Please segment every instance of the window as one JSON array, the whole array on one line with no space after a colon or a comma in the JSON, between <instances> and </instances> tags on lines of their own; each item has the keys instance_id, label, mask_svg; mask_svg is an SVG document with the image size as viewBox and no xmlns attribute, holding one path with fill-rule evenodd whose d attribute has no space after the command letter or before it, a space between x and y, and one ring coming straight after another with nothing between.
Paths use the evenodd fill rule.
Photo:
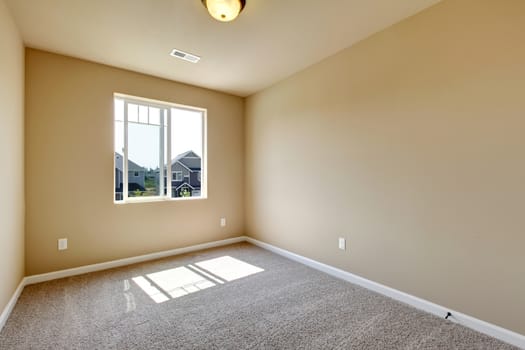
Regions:
<instances>
[{"instance_id":1,"label":"window","mask_svg":"<svg viewBox=\"0 0 525 350\"><path fill-rule=\"evenodd\" d=\"M115 173L115 185L114 200L118 203L167 199L175 199L184 197L206 198L206 181L196 182L189 177L183 177L183 170L202 172L205 180L206 169L205 152L206 109L192 107L116 94L114 100L114 119L115 147L114 151Z\"/></svg>"},{"instance_id":2,"label":"window","mask_svg":"<svg viewBox=\"0 0 525 350\"><path fill-rule=\"evenodd\" d=\"M173 175L172 177L173 181L182 181L182 172L180 171L175 171L172 173Z\"/></svg>"}]
</instances>

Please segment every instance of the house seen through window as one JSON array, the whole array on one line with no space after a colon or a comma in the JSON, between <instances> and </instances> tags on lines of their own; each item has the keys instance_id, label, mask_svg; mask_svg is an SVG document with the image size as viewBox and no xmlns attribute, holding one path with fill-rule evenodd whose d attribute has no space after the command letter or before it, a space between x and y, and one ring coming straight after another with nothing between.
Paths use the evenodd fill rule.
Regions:
<instances>
[{"instance_id":1,"label":"house seen through window","mask_svg":"<svg viewBox=\"0 0 525 350\"><path fill-rule=\"evenodd\" d=\"M184 106L115 94L114 102L114 128L115 136L114 163L115 167L114 192L114 202L126 202L156 200L156 199L201 198L206 196L205 170L205 110L200 108Z\"/></svg>"}]
</instances>

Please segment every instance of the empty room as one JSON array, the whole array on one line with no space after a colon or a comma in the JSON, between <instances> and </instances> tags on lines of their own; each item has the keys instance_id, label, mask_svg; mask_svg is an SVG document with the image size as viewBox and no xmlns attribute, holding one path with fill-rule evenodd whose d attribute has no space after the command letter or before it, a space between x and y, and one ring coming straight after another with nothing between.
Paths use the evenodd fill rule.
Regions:
<instances>
[{"instance_id":1,"label":"empty room","mask_svg":"<svg viewBox=\"0 0 525 350\"><path fill-rule=\"evenodd\" d=\"M525 50L525 0L0 0L0 211L0 349L525 349Z\"/></svg>"}]
</instances>

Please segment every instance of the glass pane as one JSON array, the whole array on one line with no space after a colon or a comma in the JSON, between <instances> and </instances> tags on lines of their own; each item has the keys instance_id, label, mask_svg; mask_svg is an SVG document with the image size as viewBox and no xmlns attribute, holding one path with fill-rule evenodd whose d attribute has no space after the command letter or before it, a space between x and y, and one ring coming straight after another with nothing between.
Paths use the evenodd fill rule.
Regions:
<instances>
[{"instance_id":1,"label":"glass pane","mask_svg":"<svg viewBox=\"0 0 525 350\"><path fill-rule=\"evenodd\" d=\"M149 110L149 123L155 125L160 125L160 111L158 108L150 107Z\"/></svg>"},{"instance_id":2,"label":"glass pane","mask_svg":"<svg viewBox=\"0 0 525 350\"><path fill-rule=\"evenodd\" d=\"M138 106L135 104L128 103L128 121L131 122L138 122Z\"/></svg>"},{"instance_id":3,"label":"glass pane","mask_svg":"<svg viewBox=\"0 0 525 350\"><path fill-rule=\"evenodd\" d=\"M139 122L142 123L147 124L148 122L148 107L146 106L139 106Z\"/></svg>"},{"instance_id":4,"label":"glass pane","mask_svg":"<svg viewBox=\"0 0 525 350\"><path fill-rule=\"evenodd\" d=\"M114 179L115 187L114 200L117 201L123 200L123 171L122 173L123 165L123 160L124 138L124 123L121 121L115 120L114 127L114 164L115 168Z\"/></svg>"},{"instance_id":5,"label":"glass pane","mask_svg":"<svg viewBox=\"0 0 525 350\"><path fill-rule=\"evenodd\" d=\"M161 136L162 128L156 125L142 124L130 122L128 124L128 197L143 197L160 196L160 190L159 174L161 161L161 145L163 145Z\"/></svg>"},{"instance_id":6,"label":"glass pane","mask_svg":"<svg viewBox=\"0 0 525 350\"><path fill-rule=\"evenodd\" d=\"M201 197L201 173L204 169L202 160L203 150L203 141L202 137L203 125L203 117L202 112L175 108L171 108L171 136L172 140L171 149L172 158L171 167L172 174L174 175L171 183L172 189L172 197Z\"/></svg>"},{"instance_id":7,"label":"glass pane","mask_svg":"<svg viewBox=\"0 0 525 350\"><path fill-rule=\"evenodd\" d=\"M115 120L118 121L124 121L124 101L119 99L115 99L114 102L114 108Z\"/></svg>"},{"instance_id":8,"label":"glass pane","mask_svg":"<svg viewBox=\"0 0 525 350\"><path fill-rule=\"evenodd\" d=\"M122 173L123 165L124 135L124 101L119 99L114 99L114 169L114 200L119 201L123 200L123 171Z\"/></svg>"}]
</instances>

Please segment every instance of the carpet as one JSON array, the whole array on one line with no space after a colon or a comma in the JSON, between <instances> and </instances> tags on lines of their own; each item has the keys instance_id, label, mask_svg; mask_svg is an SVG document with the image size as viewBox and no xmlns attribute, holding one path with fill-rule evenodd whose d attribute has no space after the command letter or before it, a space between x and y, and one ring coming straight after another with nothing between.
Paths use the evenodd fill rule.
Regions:
<instances>
[{"instance_id":1,"label":"carpet","mask_svg":"<svg viewBox=\"0 0 525 350\"><path fill-rule=\"evenodd\" d=\"M492 338L305 266L249 244L242 243L129 266L51 281L26 287L0 335L0 349L503 349L516 349L511 346Z\"/></svg>"}]
</instances>

